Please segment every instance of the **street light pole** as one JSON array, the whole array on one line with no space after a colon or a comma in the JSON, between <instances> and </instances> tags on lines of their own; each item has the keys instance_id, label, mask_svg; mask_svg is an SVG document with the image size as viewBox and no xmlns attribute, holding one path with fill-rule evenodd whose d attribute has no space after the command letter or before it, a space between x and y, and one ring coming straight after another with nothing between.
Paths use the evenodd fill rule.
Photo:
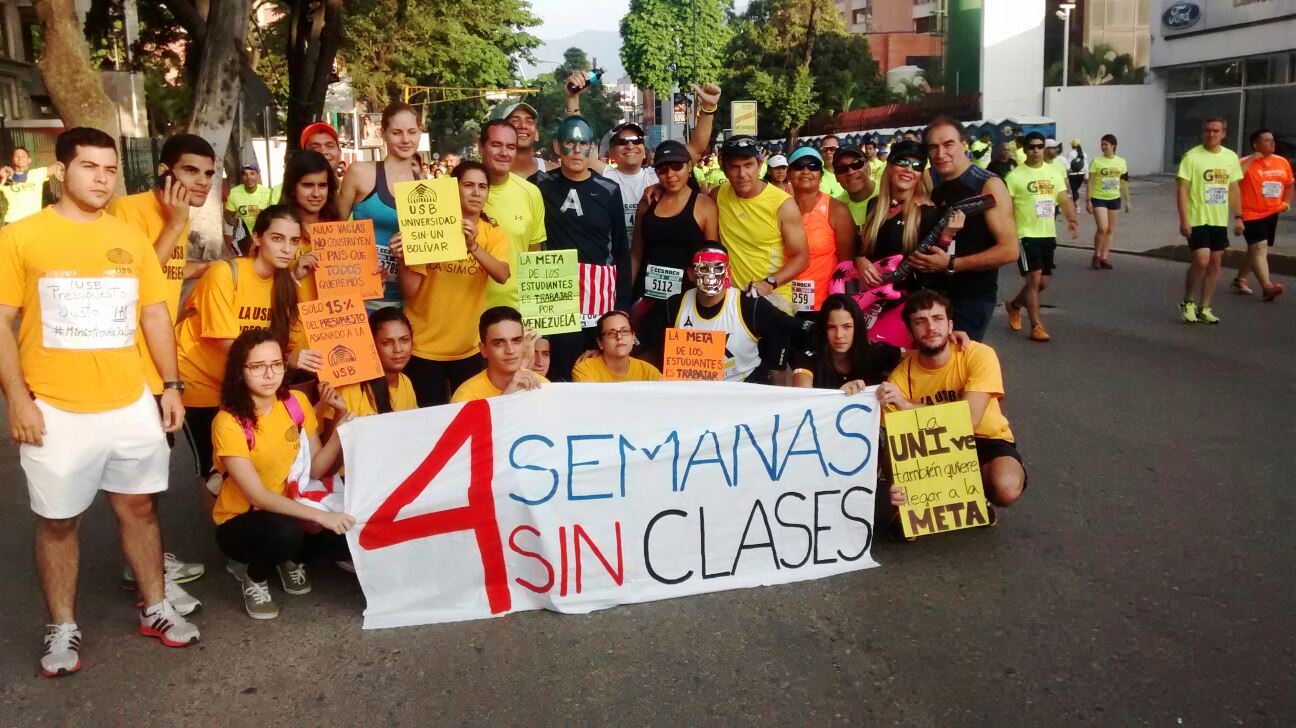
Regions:
<instances>
[{"instance_id":1,"label":"street light pole","mask_svg":"<svg viewBox=\"0 0 1296 728\"><path fill-rule=\"evenodd\" d=\"M1063 55L1062 82L1062 88L1066 88L1068 84L1069 66L1069 26L1071 14L1076 6L1075 3L1061 3L1057 16L1064 21Z\"/></svg>"}]
</instances>

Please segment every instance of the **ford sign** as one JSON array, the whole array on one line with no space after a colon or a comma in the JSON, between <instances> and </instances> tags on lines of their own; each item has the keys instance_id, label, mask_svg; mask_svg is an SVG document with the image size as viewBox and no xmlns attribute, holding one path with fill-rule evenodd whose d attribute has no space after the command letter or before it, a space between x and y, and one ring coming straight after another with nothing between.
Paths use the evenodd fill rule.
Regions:
<instances>
[{"instance_id":1,"label":"ford sign","mask_svg":"<svg viewBox=\"0 0 1296 728\"><path fill-rule=\"evenodd\" d=\"M1162 23L1168 28L1178 31L1184 30L1196 24L1201 19L1202 13L1201 8L1195 0L1179 0L1166 8L1162 15Z\"/></svg>"}]
</instances>

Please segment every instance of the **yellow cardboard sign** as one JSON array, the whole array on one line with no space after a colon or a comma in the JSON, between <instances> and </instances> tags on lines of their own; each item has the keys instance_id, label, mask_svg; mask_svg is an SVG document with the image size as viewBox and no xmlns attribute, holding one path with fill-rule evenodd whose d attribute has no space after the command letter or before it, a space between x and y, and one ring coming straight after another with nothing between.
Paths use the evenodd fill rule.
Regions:
<instances>
[{"instance_id":1,"label":"yellow cardboard sign","mask_svg":"<svg viewBox=\"0 0 1296 728\"><path fill-rule=\"evenodd\" d=\"M966 401L953 402L884 414L893 481L905 493L906 503L899 508L905 536L912 537L988 525L988 513L983 490L969 408Z\"/></svg>"},{"instance_id":2,"label":"yellow cardboard sign","mask_svg":"<svg viewBox=\"0 0 1296 728\"><path fill-rule=\"evenodd\" d=\"M399 227L401 233L404 259L407 266L461 260L468 256L462 225L458 180L448 177L435 180L417 180L395 183L394 190Z\"/></svg>"},{"instance_id":3,"label":"yellow cardboard sign","mask_svg":"<svg viewBox=\"0 0 1296 728\"><path fill-rule=\"evenodd\" d=\"M731 127L734 135L746 135L755 136L757 132L757 101L732 101L731 106Z\"/></svg>"}]
</instances>

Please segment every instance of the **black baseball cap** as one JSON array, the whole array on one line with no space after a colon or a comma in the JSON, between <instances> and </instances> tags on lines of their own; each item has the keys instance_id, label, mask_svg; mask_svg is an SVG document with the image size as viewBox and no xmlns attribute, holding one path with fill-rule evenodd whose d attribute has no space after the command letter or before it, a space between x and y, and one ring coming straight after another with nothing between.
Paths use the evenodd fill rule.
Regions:
<instances>
[{"instance_id":1,"label":"black baseball cap","mask_svg":"<svg viewBox=\"0 0 1296 728\"><path fill-rule=\"evenodd\" d=\"M644 129L636 123L627 121L616 125L610 130L610 134L613 138L619 133L627 129L633 130L636 133L641 136L645 135Z\"/></svg>"},{"instance_id":2,"label":"black baseball cap","mask_svg":"<svg viewBox=\"0 0 1296 728\"><path fill-rule=\"evenodd\" d=\"M721 145L720 156L722 161L732 157L744 157L748 158L759 157L761 153L761 144L755 137L748 135L738 135L728 139Z\"/></svg>"},{"instance_id":3,"label":"black baseball cap","mask_svg":"<svg viewBox=\"0 0 1296 728\"><path fill-rule=\"evenodd\" d=\"M691 163L691 156L687 148L683 143L673 140L665 140L656 147L653 157L653 166L674 163Z\"/></svg>"},{"instance_id":4,"label":"black baseball cap","mask_svg":"<svg viewBox=\"0 0 1296 728\"><path fill-rule=\"evenodd\" d=\"M917 160L921 162L925 165L927 161L927 156L926 151L922 143L911 140L904 140L899 142L892 144L887 158L888 162L904 158Z\"/></svg>"},{"instance_id":5,"label":"black baseball cap","mask_svg":"<svg viewBox=\"0 0 1296 728\"><path fill-rule=\"evenodd\" d=\"M853 155L862 158L865 156L861 149L857 145L847 144L839 147L836 153L835 160L845 156Z\"/></svg>"}]
</instances>

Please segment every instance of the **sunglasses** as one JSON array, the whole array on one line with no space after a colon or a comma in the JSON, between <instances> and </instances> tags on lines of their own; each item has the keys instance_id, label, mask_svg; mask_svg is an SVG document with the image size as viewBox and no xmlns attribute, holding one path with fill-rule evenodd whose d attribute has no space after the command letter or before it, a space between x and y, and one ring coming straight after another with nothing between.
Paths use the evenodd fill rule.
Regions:
<instances>
[{"instance_id":1,"label":"sunglasses","mask_svg":"<svg viewBox=\"0 0 1296 728\"><path fill-rule=\"evenodd\" d=\"M845 163L834 166L835 174L840 175L844 174L849 171L857 171L863 169L868 163L864 160L858 160L852 163Z\"/></svg>"},{"instance_id":2,"label":"sunglasses","mask_svg":"<svg viewBox=\"0 0 1296 728\"><path fill-rule=\"evenodd\" d=\"M726 141L722 146L722 148L740 148L744 149L751 148L755 148L759 146L757 141L753 139L737 139Z\"/></svg>"},{"instance_id":3,"label":"sunglasses","mask_svg":"<svg viewBox=\"0 0 1296 728\"><path fill-rule=\"evenodd\" d=\"M642 136L620 136L614 137L611 141L612 146L642 145L645 143L645 138Z\"/></svg>"},{"instance_id":4,"label":"sunglasses","mask_svg":"<svg viewBox=\"0 0 1296 728\"><path fill-rule=\"evenodd\" d=\"M683 162L671 162L669 163L663 163L655 166L655 169L660 172L663 171L668 171L677 173L683 171L687 164Z\"/></svg>"},{"instance_id":5,"label":"sunglasses","mask_svg":"<svg viewBox=\"0 0 1296 728\"><path fill-rule=\"evenodd\" d=\"M799 171L808 171L817 172L822 170L822 164L815 160L804 160L789 165L789 169L794 172Z\"/></svg>"},{"instance_id":6,"label":"sunglasses","mask_svg":"<svg viewBox=\"0 0 1296 728\"><path fill-rule=\"evenodd\" d=\"M821 148L821 152L834 152L840 148L836 146L830 147L825 146Z\"/></svg>"},{"instance_id":7,"label":"sunglasses","mask_svg":"<svg viewBox=\"0 0 1296 728\"><path fill-rule=\"evenodd\" d=\"M1026 144L1025 147L1028 150L1041 150L1045 149L1045 144L1039 143Z\"/></svg>"},{"instance_id":8,"label":"sunglasses","mask_svg":"<svg viewBox=\"0 0 1296 728\"><path fill-rule=\"evenodd\" d=\"M889 161L892 165L917 171L921 171L925 165L923 161L912 159L901 158Z\"/></svg>"}]
</instances>

